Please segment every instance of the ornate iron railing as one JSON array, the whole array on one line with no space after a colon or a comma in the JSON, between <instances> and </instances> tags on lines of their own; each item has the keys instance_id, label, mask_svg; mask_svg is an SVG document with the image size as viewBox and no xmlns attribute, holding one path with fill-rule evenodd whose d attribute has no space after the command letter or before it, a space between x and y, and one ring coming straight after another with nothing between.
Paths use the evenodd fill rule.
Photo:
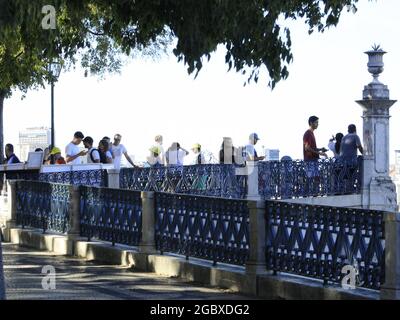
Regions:
<instances>
[{"instance_id":1,"label":"ornate iron railing","mask_svg":"<svg viewBox=\"0 0 400 320\"><path fill-rule=\"evenodd\" d=\"M40 173L39 180L43 182L58 183L68 184L73 185L80 185L100 187L107 187L107 170L81 170L79 171L53 172L44 173Z\"/></svg>"},{"instance_id":2,"label":"ornate iron railing","mask_svg":"<svg viewBox=\"0 0 400 320\"><path fill-rule=\"evenodd\" d=\"M11 180L18 180L39 181L44 182L65 184L76 185L82 185L102 187L107 187L107 170L88 170L70 171L52 172L48 172L40 173L38 168L35 170L15 170L6 172L6 179Z\"/></svg>"},{"instance_id":3,"label":"ornate iron railing","mask_svg":"<svg viewBox=\"0 0 400 320\"><path fill-rule=\"evenodd\" d=\"M12 170L5 172L5 178L8 180L19 180L38 181L39 179L39 169L33 169L31 170Z\"/></svg>"},{"instance_id":4,"label":"ornate iron railing","mask_svg":"<svg viewBox=\"0 0 400 320\"><path fill-rule=\"evenodd\" d=\"M123 168L120 172L120 188L145 191L154 191L175 193L192 194L229 198L245 198L246 194L246 177L242 175L236 175L237 166L226 164L209 164L207 165L198 165L178 167L131 168Z\"/></svg>"},{"instance_id":5,"label":"ornate iron railing","mask_svg":"<svg viewBox=\"0 0 400 320\"><path fill-rule=\"evenodd\" d=\"M258 163L259 175L259 194L265 199L283 199L300 197L333 195L354 194L360 193L361 189L361 169L362 161L360 157L356 162L346 162L330 159L315 161L271 161Z\"/></svg>"},{"instance_id":6,"label":"ornate iron railing","mask_svg":"<svg viewBox=\"0 0 400 320\"><path fill-rule=\"evenodd\" d=\"M295 204L272 201L267 201L266 212L266 263L269 270L286 272L314 278L323 279L326 284L328 281L340 283L343 277L342 268L346 265L352 265L358 273L356 285L368 288L377 289L384 283L385 261L384 247L385 249L383 212L369 210Z\"/></svg>"},{"instance_id":7,"label":"ornate iron railing","mask_svg":"<svg viewBox=\"0 0 400 320\"><path fill-rule=\"evenodd\" d=\"M44 233L48 230L63 233L67 232L70 228L69 214L68 210L70 202L70 193L68 185L52 184L35 181L17 181L16 186L16 221L18 225L36 228L42 228Z\"/></svg>"},{"instance_id":8,"label":"ornate iron railing","mask_svg":"<svg viewBox=\"0 0 400 320\"><path fill-rule=\"evenodd\" d=\"M135 246L139 245L142 229L142 208L141 195L138 191L110 189L81 186L80 213L80 218L81 236L87 237L89 241L93 238L110 242L114 245L116 243L131 245Z\"/></svg>"},{"instance_id":9,"label":"ornate iron railing","mask_svg":"<svg viewBox=\"0 0 400 320\"><path fill-rule=\"evenodd\" d=\"M247 261L249 252L249 212L246 200L237 200L178 194L170 194L157 192L155 196L156 218L156 248L162 252L171 252L193 257L211 260L215 263L219 262L242 265Z\"/></svg>"}]
</instances>

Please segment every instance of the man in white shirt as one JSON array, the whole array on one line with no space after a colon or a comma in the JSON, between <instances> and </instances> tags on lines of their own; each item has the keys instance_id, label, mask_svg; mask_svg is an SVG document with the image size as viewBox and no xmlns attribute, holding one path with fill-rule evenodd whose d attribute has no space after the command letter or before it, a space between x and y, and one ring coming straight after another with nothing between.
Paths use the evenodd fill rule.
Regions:
<instances>
[{"instance_id":1,"label":"man in white shirt","mask_svg":"<svg viewBox=\"0 0 400 320\"><path fill-rule=\"evenodd\" d=\"M259 140L260 140L256 132L249 135L249 143L250 144L246 145L246 160L249 161L255 161L264 160L265 157L263 156L258 156L254 146L258 141Z\"/></svg>"},{"instance_id":2,"label":"man in white shirt","mask_svg":"<svg viewBox=\"0 0 400 320\"><path fill-rule=\"evenodd\" d=\"M78 131L76 132L75 132L73 140L67 145L65 150L66 158L66 163L75 165L76 164L81 164L81 160L80 158L81 156L85 156L87 153L87 151L83 150L81 152L78 146L82 141L84 137L83 133L79 131Z\"/></svg>"},{"instance_id":3,"label":"man in white shirt","mask_svg":"<svg viewBox=\"0 0 400 320\"><path fill-rule=\"evenodd\" d=\"M134 167L135 167L135 165L128 154L126 147L122 144L120 143L122 138L123 137L119 134L114 135L114 142L111 146L110 150L112 154L114 164L116 169L119 169L121 164L121 159L122 155L124 155L128 162Z\"/></svg>"},{"instance_id":4,"label":"man in white shirt","mask_svg":"<svg viewBox=\"0 0 400 320\"><path fill-rule=\"evenodd\" d=\"M88 136L83 139L83 143L86 149L87 148L88 149L87 154L87 162L88 164L93 163L100 163L100 155L98 150L93 147L93 139L89 136Z\"/></svg>"}]
</instances>

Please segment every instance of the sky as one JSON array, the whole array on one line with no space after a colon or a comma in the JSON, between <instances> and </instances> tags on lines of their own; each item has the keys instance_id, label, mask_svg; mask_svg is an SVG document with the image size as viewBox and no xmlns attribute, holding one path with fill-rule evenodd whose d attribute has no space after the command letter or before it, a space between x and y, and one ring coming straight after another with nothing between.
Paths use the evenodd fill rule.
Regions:
<instances>
[{"instance_id":1,"label":"sky","mask_svg":"<svg viewBox=\"0 0 400 320\"><path fill-rule=\"evenodd\" d=\"M264 71L258 82L243 87L246 78L233 71L227 72L228 68L224 61L225 50L222 46L213 54L210 62L205 63L197 78L188 75L185 66L171 53L156 60L136 58L123 68L121 74L109 75L103 80L93 77L85 78L81 69L62 73L55 89L55 123L56 145L63 150L77 130L93 137L96 143L100 138L120 133L124 144L136 160L144 160L156 134L163 134L166 149L174 140L180 142L181 146L189 150L194 143L199 143L206 149L217 155L223 137L230 136L237 147L247 144L249 133L256 132L261 139L256 147L259 151L263 148L280 150L280 156L288 155L295 159L302 159L302 137L308 126L308 117L315 114L320 118L319 127L315 133L318 147L327 147L330 137L338 132L346 133L348 124L354 123L362 133L362 109L355 101L362 98L362 89L373 79L367 70L367 57L365 53L375 42L388 52L384 57L385 69L379 80L389 87L391 99L400 99L400 44L398 37L400 26L400 0L382 0L374 1L360 0L356 14L344 11L338 26L321 33L308 34L304 20L284 22L291 28L293 61L289 66L289 78L278 83L273 91L267 85L268 80ZM6 143L18 144L18 133L28 127L45 126L50 127L50 87L36 91L29 91L25 99L21 100L21 93L16 90L11 98L5 101L4 122L4 134ZM400 149L400 102L391 107L390 132L390 162L394 164L394 150Z\"/></svg>"}]
</instances>

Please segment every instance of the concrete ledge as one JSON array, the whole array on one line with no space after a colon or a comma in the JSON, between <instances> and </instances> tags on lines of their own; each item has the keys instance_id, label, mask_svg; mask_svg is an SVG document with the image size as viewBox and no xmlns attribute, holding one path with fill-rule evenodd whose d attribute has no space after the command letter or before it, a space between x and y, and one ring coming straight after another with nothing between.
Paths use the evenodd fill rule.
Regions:
<instances>
[{"instance_id":1,"label":"concrete ledge","mask_svg":"<svg viewBox=\"0 0 400 320\"><path fill-rule=\"evenodd\" d=\"M362 208L362 198L361 194L353 194L351 195L339 195L335 196L317 197L300 198L292 199L278 200L278 201L287 203L302 204L313 205L334 206L339 207L358 208Z\"/></svg>"},{"instance_id":2,"label":"concrete ledge","mask_svg":"<svg viewBox=\"0 0 400 320\"><path fill-rule=\"evenodd\" d=\"M212 267L212 262L194 258L187 260L183 257L171 254L166 255L139 253L135 248L121 245L112 246L108 243L98 241L88 242L83 238L74 238L53 234L43 234L36 230L15 228L10 230L11 242L21 245L42 250L47 250L62 255L72 255L89 260L116 265L128 266L135 270L151 272L170 277L178 277L189 281L193 281L212 286L226 289L264 299L301 299L314 300L374 299L379 299L379 292L365 289L346 290L337 285L323 286L321 281L284 274L280 274L276 276L267 273L255 275L246 274L244 267L221 264Z\"/></svg>"}]
</instances>

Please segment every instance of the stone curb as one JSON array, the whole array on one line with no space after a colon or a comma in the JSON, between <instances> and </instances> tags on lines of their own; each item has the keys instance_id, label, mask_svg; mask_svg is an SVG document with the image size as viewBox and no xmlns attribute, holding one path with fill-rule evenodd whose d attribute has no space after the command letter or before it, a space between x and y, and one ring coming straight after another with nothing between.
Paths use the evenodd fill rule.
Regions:
<instances>
[{"instance_id":1,"label":"stone curb","mask_svg":"<svg viewBox=\"0 0 400 320\"><path fill-rule=\"evenodd\" d=\"M188 281L193 281L206 285L225 289L263 299L336 300L379 300L379 292L364 289L346 290L337 285L323 286L321 281L283 274L275 276L268 273L255 275L246 274L244 267L232 266L221 264L212 267L212 262L191 258L187 260L181 256L141 253L135 248L122 245L113 246L105 242L96 241L88 242L86 238L52 234L45 234L33 229L9 228L10 242L20 245L41 250L46 250L61 255L75 256L90 261L96 261L107 264L126 266L138 271L151 272L170 277L178 277Z\"/></svg>"}]
</instances>

